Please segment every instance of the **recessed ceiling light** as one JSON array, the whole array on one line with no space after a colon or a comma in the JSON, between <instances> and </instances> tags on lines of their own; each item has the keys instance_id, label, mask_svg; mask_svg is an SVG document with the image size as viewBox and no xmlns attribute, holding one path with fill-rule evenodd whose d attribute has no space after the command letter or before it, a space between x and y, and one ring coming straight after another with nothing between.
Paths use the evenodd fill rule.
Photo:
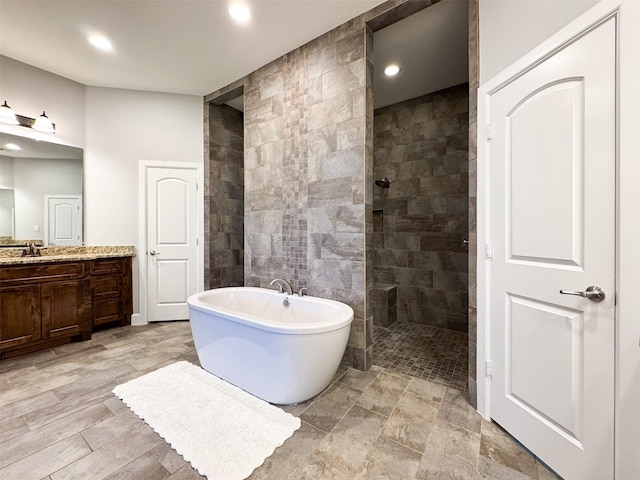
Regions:
<instances>
[{"instance_id":1,"label":"recessed ceiling light","mask_svg":"<svg viewBox=\"0 0 640 480\"><path fill-rule=\"evenodd\" d=\"M21 150L21 148L19 145L12 143L8 143L4 145L6 149L16 151Z\"/></svg>"},{"instance_id":2,"label":"recessed ceiling light","mask_svg":"<svg viewBox=\"0 0 640 480\"><path fill-rule=\"evenodd\" d=\"M91 35L89 38L89 42L95 47L101 50L106 51L113 51L113 46L109 39L101 35Z\"/></svg>"},{"instance_id":3,"label":"recessed ceiling light","mask_svg":"<svg viewBox=\"0 0 640 480\"><path fill-rule=\"evenodd\" d=\"M384 69L384 74L387 76L391 77L396 75L399 73L400 69L401 68L397 65L393 64L388 66Z\"/></svg>"},{"instance_id":4,"label":"recessed ceiling light","mask_svg":"<svg viewBox=\"0 0 640 480\"><path fill-rule=\"evenodd\" d=\"M240 3L235 3L230 6L228 10L231 17L236 21L240 23L247 23L251 17L251 13L249 8L246 4Z\"/></svg>"}]
</instances>

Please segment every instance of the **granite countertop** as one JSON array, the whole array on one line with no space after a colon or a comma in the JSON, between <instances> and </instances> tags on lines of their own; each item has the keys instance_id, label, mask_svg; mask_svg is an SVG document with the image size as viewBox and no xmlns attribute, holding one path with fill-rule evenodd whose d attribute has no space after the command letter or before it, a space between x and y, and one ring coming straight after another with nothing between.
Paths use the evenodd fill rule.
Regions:
<instances>
[{"instance_id":1,"label":"granite countertop","mask_svg":"<svg viewBox=\"0 0 640 480\"><path fill-rule=\"evenodd\" d=\"M83 261L92 260L100 258L135 256L134 246L83 246L79 247L54 247L40 248L41 256L29 257L21 257L24 248L4 248L0 249L0 265L13 265L56 262L79 261Z\"/></svg>"}]
</instances>

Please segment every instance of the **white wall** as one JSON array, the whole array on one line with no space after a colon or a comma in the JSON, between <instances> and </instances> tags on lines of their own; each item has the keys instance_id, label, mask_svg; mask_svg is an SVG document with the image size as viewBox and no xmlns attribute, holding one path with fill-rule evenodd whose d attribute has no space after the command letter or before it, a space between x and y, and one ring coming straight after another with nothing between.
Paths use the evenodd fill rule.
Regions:
<instances>
[{"instance_id":1,"label":"white wall","mask_svg":"<svg viewBox=\"0 0 640 480\"><path fill-rule=\"evenodd\" d=\"M479 47L480 63L479 67L480 83L481 85L545 40L598 2L597 0L479 0Z\"/></svg>"},{"instance_id":2,"label":"white wall","mask_svg":"<svg viewBox=\"0 0 640 480\"><path fill-rule=\"evenodd\" d=\"M13 174L13 181L15 196L15 238L29 240L44 240L45 205L44 201L45 195L82 195L82 184L83 168L81 160L69 159L43 159L21 158L14 163ZM33 229L36 224L39 228L38 233Z\"/></svg>"},{"instance_id":3,"label":"white wall","mask_svg":"<svg viewBox=\"0 0 640 480\"><path fill-rule=\"evenodd\" d=\"M141 160L192 162L202 163L204 158L203 137L203 98L198 96L177 95L95 87L87 87L85 103L86 126L85 149L85 238L88 245L135 245L137 253L144 252L144 246L138 245L138 165ZM134 312L138 312L138 260L145 258L140 255L134 259Z\"/></svg>"},{"instance_id":4,"label":"white wall","mask_svg":"<svg viewBox=\"0 0 640 480\"><path fill-rule=\"evenodd\" d=\"M15 134L84 148L85 214L85 244L90 245L138 245L138 161L143 160L203 162L203 97L102 88L86 86L0 55L0 94L18 114L35 117L45 109L56 125L56 135L41 134L21 127L0 125L0 130ZM138 312L138 256L134 260L133 284L134 288L134 312Z\"/></svg>"},{"instance_id":5,"label":"white wall","mask_svg":"<svg viewBox=\"0 0 640 480\"><path fill-rule=\"evenodd\" d=\"M40 115L44 109L48 116L56 125L56 134L49 136L51 141L63 143L79 147L84 147L84 131L85 127L84 112L84 85L4 56L0 56L0 89L1 101L6 100L16 114L34 118ZM32 136L30 130L22 127L13 127L12 132L19 135Z\"/></svg>"}]
</instances>

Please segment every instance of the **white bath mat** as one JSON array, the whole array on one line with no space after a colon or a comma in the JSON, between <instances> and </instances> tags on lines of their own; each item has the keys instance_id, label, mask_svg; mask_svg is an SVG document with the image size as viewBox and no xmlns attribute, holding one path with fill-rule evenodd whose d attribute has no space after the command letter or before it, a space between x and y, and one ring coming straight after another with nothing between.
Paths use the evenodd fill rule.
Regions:
<instances>
[{"instance_id":1,"label":"white bath mat","mask_svg":"<svg viewBox=\"0 0 640 480\"><path fill-rule=\"evenodd\" d=\"M232 480L245 479L299 428L301 424L299 419L219 378L188 362L182 361L155 371L116 387L113 392L193 466L200 474L216 480Z\"/></svg>"}]
</instances>

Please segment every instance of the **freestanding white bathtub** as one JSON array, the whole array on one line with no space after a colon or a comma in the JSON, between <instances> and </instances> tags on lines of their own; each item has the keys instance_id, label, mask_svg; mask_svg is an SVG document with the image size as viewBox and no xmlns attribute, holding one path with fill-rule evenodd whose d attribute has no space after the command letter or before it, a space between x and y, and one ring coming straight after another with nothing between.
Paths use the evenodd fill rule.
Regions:
<instances>
[{"instance_id":1,"label":"freestanding white bathtub","mask_svg":"<svg viewBox=\"0 0 640 480\"><path fill-rule=\"evenodd\" d=\"M289 404L301 402L315 396L328 386L338 368L348 341L353 314L351 307L340 302L309 296L288 296L269 289L246 287L226 287L198 293L188 299L191 327L199 361L204 369L262 399L275 404Z\"/></svg>"}]
</instances>

